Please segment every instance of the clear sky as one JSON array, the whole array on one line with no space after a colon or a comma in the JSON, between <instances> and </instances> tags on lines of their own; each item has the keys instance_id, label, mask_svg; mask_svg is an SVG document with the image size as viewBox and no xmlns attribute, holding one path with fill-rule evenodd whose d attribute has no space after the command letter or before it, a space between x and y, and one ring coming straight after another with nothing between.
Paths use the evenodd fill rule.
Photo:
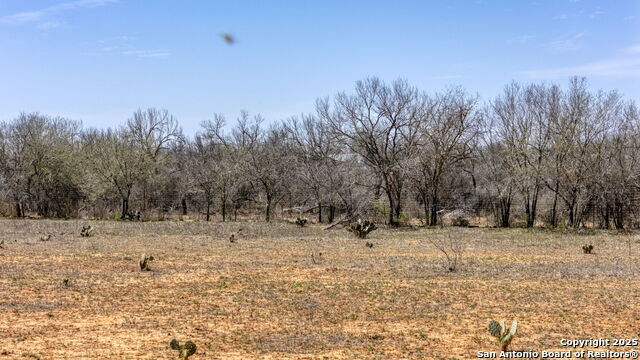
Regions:
<instances>
[{"instance_id":1,"label":"clear sky","mask_svg":"<svg viewBox=\"0 0 640 360\"><path fill-rule=\"evenodd\" d=\"M495 96L511 80L566 83L569 75L587 75L592 88L617 89L628 97L640 101L640 1L609 0L411 1L319 1L107 0L0 0L0 120L9 120L22 111L35 111L82 120L86 127L122 124L136 108L156 107L169 109L180 121L188 134L197 130L200 122L219 112L232 119L243 109L271 120L314 110L314 99L353 89L355 81L373 75L389 81L401 77L425 91L437 91L449 85L461 85L485 99ZM228 46L219 34L231 33L238 41Z\"/></svg>"}]
</instances>

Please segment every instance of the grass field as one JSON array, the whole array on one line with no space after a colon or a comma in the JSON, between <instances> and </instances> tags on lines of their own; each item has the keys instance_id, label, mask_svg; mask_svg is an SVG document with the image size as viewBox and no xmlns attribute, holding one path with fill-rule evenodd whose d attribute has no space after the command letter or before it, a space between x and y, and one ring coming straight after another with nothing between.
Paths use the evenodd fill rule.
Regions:
<instances>
[{"instance_id":1,"label":"grass field","mask_svg":"<svg viewBox=\"0 0 640 360\"><path fill-rule=\"evenodd\" d=\"M167 346L172 338L195 341L199 349L192 359L473 359L478 351L499 350L486 328L491 319L519 320L520 328L511 348L515 350L568 350L558 344L562 338L631 338L640 336L640 236L600 232L582 235L537 230L464 228L380 230L371 233L372 249L343 229L325 231L315 225L301 229L292 224L175 222L91 222L96 234L88 239L78 236L83 221L0 220L0 241L5 240L0 252L0 358L79 359L176 359L178 354ZM440 252L428 240L450 237L459 240L465 247L463 261L456 272L448 272ZM142 252L155 256L149 272L139 271L138 260ZM591 242L595 247L593 256L582 254L581 246ZM242 231L234 244L228 238L241 227ZM38 240L47 233L56 235L50 242Z\"/></svg>"}]
</instances>

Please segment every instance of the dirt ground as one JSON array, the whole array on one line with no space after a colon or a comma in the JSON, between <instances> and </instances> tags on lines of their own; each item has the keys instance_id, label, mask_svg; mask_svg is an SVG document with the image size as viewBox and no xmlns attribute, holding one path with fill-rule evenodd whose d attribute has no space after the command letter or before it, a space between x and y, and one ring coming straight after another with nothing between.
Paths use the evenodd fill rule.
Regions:
<instances>
[{"instance_id":1,"label":"dirt ground","mask_svg":"<svg viewBox=\"0 0 640 360\"><path fill-rule=\"evenodd\" d=\"M474 359L478 351L498 351L498 346L486 329L490 319L517 319L520 325L512 350L569 350L559 345L562 338L636 338L640 337L640 236L603 232L572 234L542 230L461 228L378 230L371 234L372 249L343 229L325 231L314 225L300 229L293 224L174 222L149 222L141 223L32 220L0 220L0 331L0 359L176 359L178 353L168 347L171 339L194 341L199 348L193 359ZM464 245L463 261L455 272L449 272L443 256L428 239L450 239ZM142 252L154 256L150 271L141 272L137 263ZM79 237L80 228L89 222L96 230L91 238ZM581 245L594 244L594 255L582 254ZM242 228L234 244L228 238ZM46 234L55 235L50 241L39 241Z\"/></svg>"}]
</instances>

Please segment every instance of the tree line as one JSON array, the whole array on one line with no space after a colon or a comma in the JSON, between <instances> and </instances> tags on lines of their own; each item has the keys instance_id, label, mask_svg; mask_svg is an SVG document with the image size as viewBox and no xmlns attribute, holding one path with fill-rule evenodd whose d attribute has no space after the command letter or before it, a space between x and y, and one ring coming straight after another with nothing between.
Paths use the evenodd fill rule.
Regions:
<instances>
[{"instance_id":1,"label":"tree line","mask_svg":"<svg viewBox=\"0 0 640 360\"><path fill-rule=\"evenodd\" d=\"M133 209L163 217L177 214L194 216L209 221L216 215L223 221L259 215L267 221L292 214L313 214L317 221L330 223L359 216L382 217L388 225L398 226L417 218L427 225L437 225L451 212L485 219L495 226L556 226L637 227L640 201L640 112L635 102L614 91L591 91L585 78L574 77L563 87L550 83L508 84L499 96L484 102L458 86L435 93L424 93L401 79L388 84L375 77L356 82L355 90L316 100L315 112L268 123L260 116L243 112L230 124L221 113L201 123L201 129L193 137L184 135L177 119L167 111L154 108L136 111L124 124L107 129L83 128L81 122L37 113L21 113L17 118L0 123L0 213L5 216L125 218Z\"/></svg>"}]
</instances>

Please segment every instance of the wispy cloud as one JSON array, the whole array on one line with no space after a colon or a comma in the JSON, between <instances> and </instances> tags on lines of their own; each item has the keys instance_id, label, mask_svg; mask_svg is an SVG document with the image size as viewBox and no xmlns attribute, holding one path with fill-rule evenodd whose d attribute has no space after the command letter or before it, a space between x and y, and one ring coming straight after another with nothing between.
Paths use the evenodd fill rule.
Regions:
<instances>
[{"instance_id":1,"label":"wispy cloud","mask_svg":"<svg viewBox=\"0 0 640 360\"><path fill-rule=\"evenodd\" d=\"M627 53L634 54L640 54L640 44L635 44L637 45L633 45L625 49L626 54Z\"/></svg>"},{"instance_id":2,"label":"wispy cloud","mask_svg":"<svg viewBox=\"0 0 640 360\"><path fill-rule=\"evenodd\" d=\"M87 8L94 8L103 6L118 2L118 0L76 0L74 1L64 2L52 6L31 11L17 13L0 17L0 22L7 24L15 24L40 23L40 27L47 22L46 19L52 16L76 9Z\"/></svg>"},{"instance_id":3,"label":"wispy cloud","mask_svg":"<svg viewBox=\"0 0 640 360\"><path fill-rule=\"evenodd\" d=\"M536 38L536 36L532 35L521 35L507 40L507 43L512 44L516 44L521 43L519 44L527 43L532 40Z\"/></svg>"},{"instance_id":4,"label":"wispy cloud","mask_svg":"<svg viewBox=\"0 0 640 360\"><path fill-rule=\"evenodd\" d=\"M66 21L57 21L53 20L55 21L49 21L43 22L37 25L37 28L41 30L50 30L58 28L63 26L66 25Z\"/></svg>"},{"instance_id":5,"label":"wispy cloud","mask_svg":"<svg viewBox=\"0 0 640 360\"><path fill-rule=\"evenodd\" d=\"M99 48L95 50L86 53L86 55L95 56L116 56L114 55L142 58L157 58L169 56L171 55L170 50L162 48L153 48L149 49L141 48L137 45L137 37L126 35L120 35L122 36L117 36L104 40L98 41Z\"/></svg>"},{"instance_id":6,"label":"wispy cloud","mask_svg":"<svg viewBox=\"0 0 640 360\"><path fill-rule=\"evenodd\" d=\"M146 58L163 57L168 56L171 54L168 50L164 49L152 49L150 50L136 50L122 51L121 54L129 56L139 57L140 58Z\"/></svg>"},{"instance_id":7,"label":"wispy cloud","mask_svg":"<svg viewBox=\"0 0 640 360\"><path fill-rule=\"evenodd\" d=\"M554 20L558 20L562 21L572 19L584 18L595 19L607 13L601 9L603 7L597 6L591 10L587 9L581 9L577 11L565 13L561 13L556 15L551 18ZM577 1L570 1L573 2L579 2Z\"/></svg>"},{"instance_id":8,"label":"wispy cloud","mask_svg":"<svg viewBox=\"0 0 640 360\"><path fill-rule=\"evenodd\" d=\"M600 9L599 5L594 11L589 14L589 18L594 19L606 13Z\"/></svg>"},{"instance_id":9,"label":"wispy cloud","mask_svg":"<svg viewBox=\"0 0 640 360\"><path fill-rule=\"evenodd\" d=\"M584 31L573 35L572 36L559 39L549 42L545 46L546 48L554 52L566 52L578 50L582 47L582 42L581 40L585 35Z\"/></svg>"},{"instance_id":10,"label":"wispy cloud","mask_svg":"<svg viewBox=\"0 0 640 360\"><path fill-rule=\"evenodd\" d=\"M563 78L575 75L583 76L602 77L640 77L640 43L622 50L617 56L610 58L573 66L543 69L539 70L531 70L521 71L516 74L519 75L537 79L550 79Z\"/></svg>"}]
</instances>

